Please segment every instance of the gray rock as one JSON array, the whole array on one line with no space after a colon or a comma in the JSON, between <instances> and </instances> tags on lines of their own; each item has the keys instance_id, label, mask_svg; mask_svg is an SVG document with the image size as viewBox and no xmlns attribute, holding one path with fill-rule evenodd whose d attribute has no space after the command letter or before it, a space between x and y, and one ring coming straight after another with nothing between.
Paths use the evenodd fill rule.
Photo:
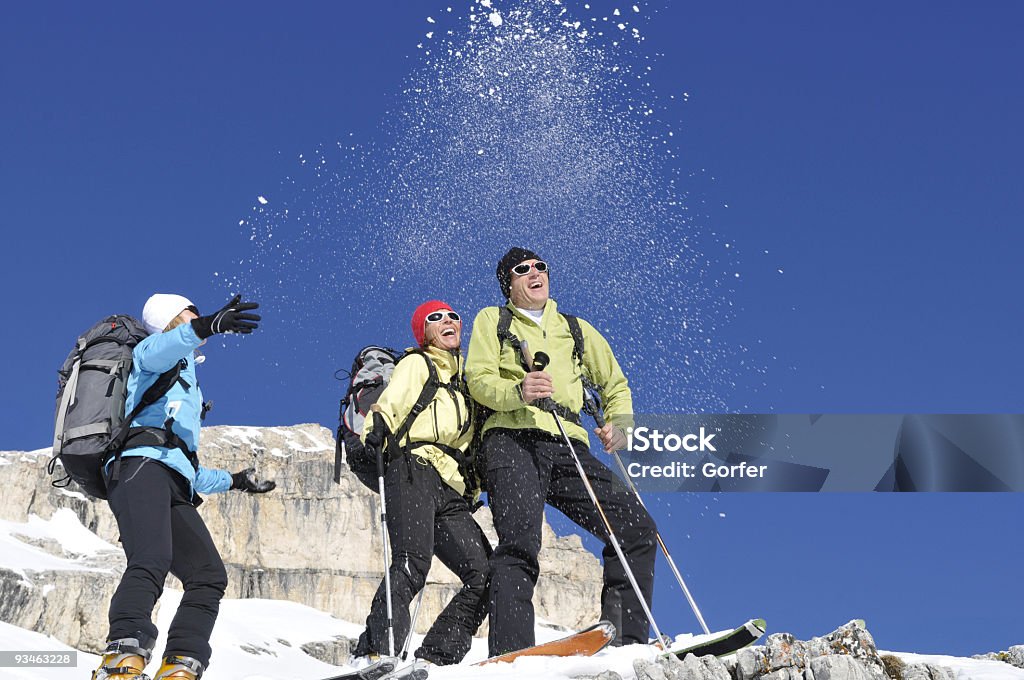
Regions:
<instances>
[{"instance_id":1,"label":"gray rock","mask_svg":"<svg viewBox=\"0 0 1024 680\"><path fill-rule=\"evenodd\" d=\"M903 680L956 680L955 674L950 669L930 664L907 664L903 670Z\"/></svg>"},{"instance_id":2,"label":"gray rock","mask_svg":"<svg viewBox=\"0 0 1024 680\"><path fill-rule=\"evenodd\" d=\"M1018 668L1024 669L1024 645L1010 646L1009 650L1000 652L991 652L984 654L974 655L970 658L981 660L987 660L1000 661L1009 664Z\"/></svg>"},{"instance_id":3,"label":"gray rock","mask_svg":"<svg viewBox=\"0 0 1024 680\"><path fill-rule=\"evenodd\" d=\"M814 680L876 680L879 676L871 672L867 667L860 663L851 656L831 654L831 655L819 656L811 660L810 665Z\"/></svg>"},{"instance_id":4,"label":"gray rock","mask_svg":"<svg viewBox=\"0 0 1024 680\"><path fill-rule=\"evenodd\" d=\"M655 662L644 659L636 659L633 663L634 672L636 676L637 680L675 680L675 675L670 675L666 673L666 668L662 658L658 658Z\"/></svg>"},{"instance_id":5,"label":"gray rock","mask_svg":"<svg viewBox=\"0 0 1024 680\"><path fill-rule=\"evenodd\" d=\"M808 670L803 670L796 668L791 667L781 669L759 676L757 680L814 680L813 674Z\"/></svg>"},{"instance_id":6,"label":"gray rock","mask_svg":"<svg viewBox=\"0 0 1024 680\"><path fill-rule=\"evenodd\" d=\"M1024 645L1016 645L1010 647L1008 651L1008 662L1012 665L1018 668L1024 669Z\"/></svg>"},{"instance_id":7,"label":"gray rock","mask_svg":"<svg viewBox=\"0 0 1024 680\"><path fill-rule=\"evenodd\" d=\"M301 650L308 655L322 662L338 666L346 665L350 660L352 652L355 648L357 641L343 636L336 636L330 640L313 642L301 645Z\"/></svg>"},{"instance_id":8,"label":"gray rock","mask_svg":"<svg viewBox=\"0 0 1024 680\"><path fill-rule=\"evenodd\" d=\"M585 675L579 676L572 676L574 680L622 680L622 676L616 672L611 670L607 670L595 676L589 676Z\"/></svg>"},{"instance_id":9,"label":"gray rock","mask_svg":"<svg viewBox=\"0 0 1024 680\"><path fill-rule=\"evenodd\" d=\"M883 666L873 639L861 621L851 621L828 635L805 641L796 640L793 635L786 633L773 634L766 638L765 644L741 650L737 655L734 675L737 680L758 680L763 677L769 677L773 680L789 680L799 677L806 680L811 676L820 680L814 661L822 658L843 657L849 661L819 663L824 674L848 672L851 662L864 671L863 677L880 680L886 677Z\"/></svg>"},{"instance_id":10,"label":"gray rock","mask_svg":"<svg viewBox=\"0 0 1024 680\"><path fill-rule=\"evenodd\" d=\"M637 676L637 680L732 680L729 672L724 664L714 656L706 656L698 658L692 655L688 655L682 661L674 656L659 657L653 662L641 659L634 661L634 670Z\"/></svg>"},{"instance_id":11,"label":"gray rock","mask_svg":"<svg viewBox=\"0 0 1024 680\"><path fill-rule=\"evenodd\" d=\"M715 656L709 655L698 657L692 655L688 655L683 659L682 663L687 674L682 676L687 680L731 680L731 676L725 664Z\"/></svg>"},{"instance_id":12,"label":"gray rock","mask_svg":"<svg viewBox=\"0 0 1024 680\"><path fill-rule=\"evenodd\" d=\"M770 672L764 661L764 646L753 646L739 651L736 656L736 664L733 670L733 676L738 680L752 680L760 675Z\"/></svg>"}]
</instances>

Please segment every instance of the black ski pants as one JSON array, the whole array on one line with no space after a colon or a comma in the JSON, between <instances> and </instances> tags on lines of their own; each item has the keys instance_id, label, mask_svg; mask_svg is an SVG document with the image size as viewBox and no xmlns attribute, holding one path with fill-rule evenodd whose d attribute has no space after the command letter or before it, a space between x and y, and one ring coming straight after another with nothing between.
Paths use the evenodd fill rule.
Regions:
<instances>
[{"instance_id":1,"label":"black ski pants","mask_svg":"<svg viewBox=\"0 0 1024 680\"><path fill-rule=\"evenodd\" d=\"M469 652L472 637L486 616L488 573L489 543L474 520L468 502L444 482L433 467L414 455L405 454L389 463L385 476L388 529L392 550L389 573L391 579L395 653L399 652L410 629L410 604L425 584L433 554L462 580L462 587L437 618L414 655L439 665L457 664ZM373 599L365 630L358 641L355 655L388 654L389 648L385 586L383 579Z\"/></svg>"},{"instance_id":2,"label":"black ski pants","mask_svg":"<svg viewBox=\"0 0 1024 680\"><path fill-rule=\"evenodd\" d=\"M533 595L539 573L538 556L541 546L541 532L545 502L549 504L605 543L601 617L616 624L620 643L648 643L649 625L640 602L608 538L608 534L599 513L586 490L563 438L538 430L491 429L485 435L482 454L485 458L488 495L499 543L491 558L489 654L494 656L535 645ZM585 443L573 440L575 450L610 523L648 605L652 600L656 549L656 527L649 514L621 480L591 454Z\"/></svg>"},{"instance_id":3,"label":"black ski pants","mask_svg":"<svg viewBox=\"0 0 1024 680\"><path fill-rule=\"evenodd\" d=\"M108 486L109 504L116 518L127 560L127 567L110 603L108 640L135 636L144 646L152 647L159 633L152 621L153 609L162 592L167 573L173 573L184 585L184 594L169 629L165 655L191 656L207 667L212 653L209 641L227 584L225 567L204 522L190 499L188 481L178 473L150 458L129 456L123 460L119 479Z\"/></svg>"}]
</instances>

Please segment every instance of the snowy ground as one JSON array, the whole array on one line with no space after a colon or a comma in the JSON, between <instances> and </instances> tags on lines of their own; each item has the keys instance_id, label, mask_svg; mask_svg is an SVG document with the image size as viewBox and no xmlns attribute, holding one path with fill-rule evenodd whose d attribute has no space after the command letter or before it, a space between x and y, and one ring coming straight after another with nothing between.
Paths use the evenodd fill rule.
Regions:
<instances>
[{"instance_id":1,"label":"snowy ground","mask_svg":"<svg viewBox=\"0 0 1024 680\"><path fill-rule=\"evenodd\" d=\"M337 635L355 639L363 627L300 604L284 601L252 599L236 600L224 600L212 641L214 656L205 680L318 680L347 670L318 661L301 651L302 644L329 640ZM70 510L59 510L49 521L32 516L27 523L0 521L0 565L29 578L34 570L89 570L81 561L104 551L118 549L90 533ZM486 639L476 639L464 665L434 669L430 677L442 680L470 680L501 678L520 680L561 680L613 670L628 680L633 677L633 660L655 657L652 649L638 645L608 650L590 658L523 658L512 664L495 664L483 669L468 665L486 657ZM1001 662L895 652L907 663L930 663L955 669L958 680L1024 680L1024 672ZM95 655L79 652L77 668L0 668L0 680L67 680L87 678L100 659ZM70 651L70 647L50 637L0 622L0 651L28 651L47 652ZM183 593L170 589L164 593L156 622L162 634L156 649L161 652L168 627ZM28 544L17 537L57 543L68 555L59 558L40 548ZM537 628L538 643L556 639L565 633L543 626ZM420 642L417 635L412 649Z\"/></svg>"},{"instance_id":2,"label":"snowy ground","mask_svg":"<svg viewBox=\"0 0 1024 680\"><path fill-rule=\"evenodd\" d=\"M1024 680L1024 670L1016 668L1001 661L981 660L939 655L926 655L898 652L879 651L883 654L894 654L908 664L929 664L951 668L958 680Z\"/></svg>"}]
</instances>

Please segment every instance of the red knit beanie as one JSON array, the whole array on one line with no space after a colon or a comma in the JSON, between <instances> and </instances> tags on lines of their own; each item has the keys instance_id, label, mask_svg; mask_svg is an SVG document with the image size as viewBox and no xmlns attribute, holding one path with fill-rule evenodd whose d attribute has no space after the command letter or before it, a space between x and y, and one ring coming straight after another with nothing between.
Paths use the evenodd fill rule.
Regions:
<instances>
[{"instance_id":1,"label":"red knit beanie","mask_svg":"<svg viewBox=\"0 0 1024 680\"><path fill-rule=\"evenodd\" d=\"M419 347L424 346L425 338L425 328L426 318L430 313L441 310L450 310L451 306L441 300L430 300L419 305L412 315L411 324L412 331Z\"/></svg>"}]
</instances>

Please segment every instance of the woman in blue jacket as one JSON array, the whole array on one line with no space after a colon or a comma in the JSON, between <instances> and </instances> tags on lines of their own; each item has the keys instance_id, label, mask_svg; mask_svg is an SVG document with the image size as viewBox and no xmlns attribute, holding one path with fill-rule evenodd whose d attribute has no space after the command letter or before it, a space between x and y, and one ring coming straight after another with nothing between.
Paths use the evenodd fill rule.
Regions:
<instances>
[{"instance_id":1,"label":"woman in blue jacket","mask_svg":"<svg viewBox=\"0 0 1024 680\"><path fill-rule=\"evenodd\" d=\"M158 634L151 615L168 573L173 573L184 585L184 595L170 627L162 665L153 680L197 680L209 663L211 651L209 640L227 584L225 566L196 507L201 501L197 494L222 492L234 489L260 494L274 489L273 481L258 482L252 468L234 474L201 466L196 455L204 403L196 377L196 351L213 333L252 333L261 317L250 312L259 305L242 302L239 295L214 314L204 317L186 297L158 293L149 298L143 310L143 322L151 334L135 347L125 407L127 413L139 403L147 389L161 378L174 380L168 392L136 417L122 457L110 461L105 468L109 504L116 518L128 565L110 603L108 644L93 680L146 680L145 670Z\"/></svg>"}]
</instances>

